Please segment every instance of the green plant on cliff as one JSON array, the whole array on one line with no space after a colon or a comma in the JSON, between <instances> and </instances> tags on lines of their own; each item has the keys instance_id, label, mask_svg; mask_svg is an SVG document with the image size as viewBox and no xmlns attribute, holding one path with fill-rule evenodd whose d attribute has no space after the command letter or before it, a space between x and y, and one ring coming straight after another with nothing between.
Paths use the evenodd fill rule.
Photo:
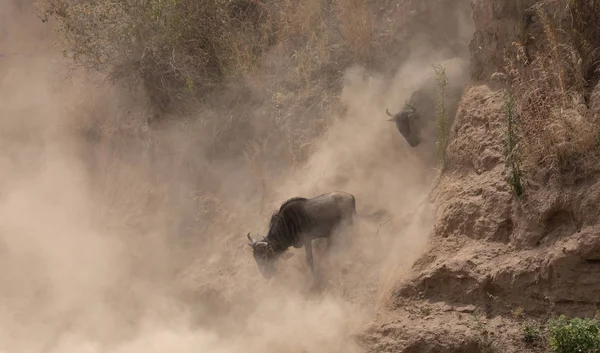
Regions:
<instances>
[{"instance_id":1,"label":"green plant on cliff","mask_svg":"<svg viewBox=\"0 0 600 353\"><path fill-rule=\"evenodd\" d=\"M597 319L583 318L576 317L569 319L564 314L557 318L550 319L548 323L548 327L550 339L549 345L553 352L558 353L595 353L600 351L600 338L599 329L600 323Z\"/></svg>"},{"instance_id":2,"label":"green plant on cliff","mask_svg":"<svg viewBox=\"0 0 600 353\"><path fill-rule=\"evenodd\" d=\"M438 159L443 168L446 163L446 153L449 140L449 134L450 128L446 110L445 100L446 96L446 90L448 82L444 65L434 65L433 67L435 72L438 86L438 90L436 98L436 111L437 133L437 140L436 144L437 148Z\"/></svg>"},{"instance_id":3,"label":"green plant on cliff","mask_svg":"<svg viewBox=\"0 0 600 353\"><path fill-rule=\"evenodd\" d=\"M538 327L532 324L527 324L523 326L523 340L527 343L532 343L541 339L541 335L540 331Z\"/></svg>"},{"instance_id":4,"label":"green plant on cliff","mask_svg":"<svg viewBox=\"0 0 600 353\"><path fill-rule=\"evenodd\" d=\"M518 128L517 117L515 111L515 106L513 97L509 94L503 105L506 121L506 128L504 140L504 149L505 163L509 171L508 181L515 195L519 198L521 197L524 191L524 187L522 177L521 163L519 154L518 143Z\"/></svg>"}]
</instances>

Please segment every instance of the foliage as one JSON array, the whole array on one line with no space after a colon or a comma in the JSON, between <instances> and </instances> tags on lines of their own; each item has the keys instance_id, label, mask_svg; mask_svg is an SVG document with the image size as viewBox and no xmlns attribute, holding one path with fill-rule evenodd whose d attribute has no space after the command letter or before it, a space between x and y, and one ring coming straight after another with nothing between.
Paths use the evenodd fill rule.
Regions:
<instances>
[{"instance_id":1,"label":"foliage","mask_svg":"<svg viewBox=\"0 0 600 353\"><path fill-rule=\"evenodd\" d=\"M557 353L591 353L598 352L600 347L599 323L597 319L581 318L576 317L569 319L564 314L559 317L551 319L548 324L550 339L549 345L552 350Z\"/></svg>"},{"instance_id":2,"label":"foliage","mask_svg":"<svg viewBox=\"0 0 600 353\"><path fill-rule=\"evenodd\" d=\"M523 340L527 343L531 343L540 339L541 338L541 334L539 328L530 324L528 324L523 326Z\"/></svg>"}]
</instances>

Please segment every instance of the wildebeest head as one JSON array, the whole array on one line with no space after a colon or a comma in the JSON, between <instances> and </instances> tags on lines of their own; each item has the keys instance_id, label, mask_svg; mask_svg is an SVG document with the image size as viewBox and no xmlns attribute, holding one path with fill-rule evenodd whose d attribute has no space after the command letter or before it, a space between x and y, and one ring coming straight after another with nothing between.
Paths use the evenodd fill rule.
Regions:
<instances>
[{"instance_id":1,"label":"wildebeest head","mask_svg":"<svg viewBox=\"0 0 600 353\"><path fill-rule=\"evenodd\" d=\"M275 261L278 257L282 257L283 259L287 259L293 255L289 254L281 255L276 254L272 247L266 242L263 236L263 240L259 241L254 240L248 232L247 236L250 242L248 244L253 250L253 256L257 264L257 266L263 277L268 280L275 274Z\"/></svg>"},{"instance_id":2,"label":"wildebeest head","mask_svg":"<svg viewBox=\"0 0 600 353\"><path fill-rule=\"evenodd\" d=\"M398 122L403 120L407 118L411 118L416 115L418 117L418 113L416 109L411 105L407 103L405 103L405 108L400 112L394 115L391 114L387 108L386 109L386 114L391 117L391 118L386 121L389 121Z\"/></svg>"}]
</instances>

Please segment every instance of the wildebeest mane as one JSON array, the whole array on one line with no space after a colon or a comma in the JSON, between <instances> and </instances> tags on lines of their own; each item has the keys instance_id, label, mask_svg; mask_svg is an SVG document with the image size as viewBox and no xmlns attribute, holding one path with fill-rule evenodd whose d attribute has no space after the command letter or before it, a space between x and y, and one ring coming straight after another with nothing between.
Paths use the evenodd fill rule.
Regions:
<instances>
[{"instance_id":1,"label":"wildebeest mane","mask_svg":"<svg viewBox=\"0 0 600 353\"><path fill-rule=\"evenodd\" d=\"M307 220L308 220L308 216L302 204L295 201L306 201L308 198L300 197L294 197L284 202L279 209L272 214L269 224L269 229L266 237L265 237L274 249L285 248L291 245L296 239L297 234L301 231L301 224Z\"/></svg>"}]
</instances>

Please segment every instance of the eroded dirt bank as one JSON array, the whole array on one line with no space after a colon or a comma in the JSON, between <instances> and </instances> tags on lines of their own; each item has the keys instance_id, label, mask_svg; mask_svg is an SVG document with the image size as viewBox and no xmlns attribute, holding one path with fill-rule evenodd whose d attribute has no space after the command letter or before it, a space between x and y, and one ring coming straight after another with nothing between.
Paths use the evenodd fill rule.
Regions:
<instances>
[{"instance_id":1,"label":"eroded dirt bank","mask_svg":"<svg viewBox=\"0 0 600 353\"><path fill-rule=\"evenodd\" d=\"M316 45L319 53L289 54L289 47L275 47L265 56L264 71L229 83L189 109L158 114L147 84L135 90L102 82L105 76L70 68L46 23L34 16L26 3L5 0L0 5L0 56L1 99L0 250L3 254L0 272L0 350L8 352L142 352L170 350L180 352L515 352L545 350L544 344L525 345L520 328L524 319L542 320L549 314L591 315L598 309L600 241L597 231L597 166L595 152L589 152L595 122L600 116L600 87L590 57L580 54L581 71L550 70L571 67L570 62L545 61L555 44L550 24L564 30L570 21L565 13L550 22L528 2L478 0L470 2L434 1L385 2L351 8L372 19L373 47L371 65L346 65L343 71L332 73L344 59L333 44L337 29ZM355 193L360 213L381 215L344 232L327 256L315 249L320 281L317 292L309 293L310 280L302 248L278 267L278 277L267 283L258 273L244 234L264 235L269 214L289 197L315 195L335 189ZM530 114L524 96L534 107L560 96L545 112L569 111L566 119L528 129L528 138L538 129L559 148L545 149L525 139L522 144L525 193L517 199L509 181L505 149L507 92L513 92L521 115ZM418 87L427 93L421 111L428 121L424 143L413 150L386 119L385 107L396 112ZM436 166L436 109L438 81L430 65L445 63L449 83L446 101L451 124L445 168ZM299 9L297 28L329 29L332 11L314 16L313 0Z\"/></svg>"},{"instance_id":2,"label":"eroded dirt bank","mask_svg":"<svg viewBox=\"0 0 600 353\"><path fill-rule=\"evenodd\" d=\"M471 81L465 90L452 128L447 167L434 191L438 207L430 247L415 263L410 276L398 284L389 306L391 312L381 314L365 336L375 352L502 352L547 351L546 341L528 344L523 339L524 324L543 326L548 317L559 314L593 317L599 310L600 270L598 263L600 244L597 221L598 170L596 125L600 116L598 74L585 73L586 51L577 51L583 37L561 37L564 29L573 27L572 19L581 20L576 3L571 3L562 8L557 4L479 0L473 2L473 18L477 29L471 43ZM517 126L525 130L525 135L518 135L522 184L525 191L519 197L515 194L513 174L514 167L507 163L506 139L509 133L506 110L511 92L517 103ZM572 65L569 59L548 59L559 41L575 56L582 55L578 63ZM584 67L579 73L562 71L563 65ZM535 121L534 109L545 114L543 120ZM560 93L562 82L584 82L570 85ZM546 98L554 95L558 102L549 102ZM560 100L565 95L569 95L569 101ZM587 130L592 133L587 141Z\"/></svg>"}]
</instances>

